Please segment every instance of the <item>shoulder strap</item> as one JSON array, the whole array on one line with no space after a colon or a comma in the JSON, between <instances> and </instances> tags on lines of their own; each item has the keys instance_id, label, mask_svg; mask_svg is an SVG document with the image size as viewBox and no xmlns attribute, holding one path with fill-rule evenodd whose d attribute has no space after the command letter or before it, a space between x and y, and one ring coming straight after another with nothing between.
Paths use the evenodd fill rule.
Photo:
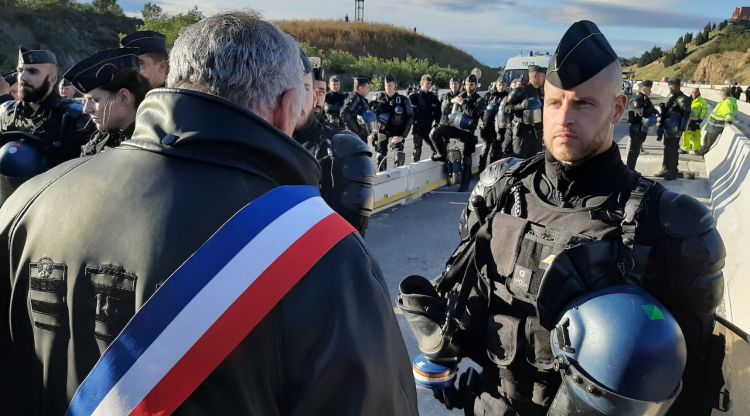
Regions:
<instances>
[{"instance_id":1,"label":"shoulder strap","mask_svg":"<svg viewBox=\"0 0 750 416\"><path fill-rule=\"evenodd\" d=\"M325 204L314 186L282 186L272 190L243 208L232 217L169 278L140 309L105 352L74 395L66 415L101 414L172 414L330 249L355 230Z\"/></svg>"},{"instance_id":2,"label":"shoulder strap","mask_svg":"<svg viewBox=\"0 0 750 416\"><path fill-rule=\"evenodd\" d=\"M653 189L656 183L643 177L638 175L636 179L635 184L630 193L624 205L624 214L621 222L622 236L622 240L625 245L632 248L636 241L636 235L639 224L639 220L641 220L645 209L644 202L648 193Z\"/></svg>"}]
</instances>

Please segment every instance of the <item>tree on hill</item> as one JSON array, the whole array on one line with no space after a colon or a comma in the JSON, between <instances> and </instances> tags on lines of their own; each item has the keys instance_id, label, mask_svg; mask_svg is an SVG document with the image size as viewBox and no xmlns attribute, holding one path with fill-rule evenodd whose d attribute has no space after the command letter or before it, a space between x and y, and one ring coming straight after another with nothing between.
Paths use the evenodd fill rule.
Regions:
<instances>
[{"instance_id":1,"label":"tree on hill","mask_svg":"<svg viewBox=\"0 0 750 416\"><path fill-rule=\"evenodd\" d=\"M647 51L642 54L637 63L640 68L651 63L657 60L663 56L663 50L659 47L655 46L649 51Z\"/></svg>"},{"instance_id":2,"label":"tree on hill","mask_svg":"<svg viewBox=\"0 0 750 416\"><path fill-rule=\"evenodd\" d=\"M711 29L712 31L716 30L717 26L716 23L713 23Z\"/></svg>"},{"instance_id":3,"label":"tree on hill","mask_svg":"<svg viewBox=\"0 0 750 416\"><path fill-rule=\"evenodd\" d=\"M697 46L699 46L705 43L708 40L704 37L704 33L702 32L698 32L698 33L694 39L694 44Z\"/></svg>"},{"instance_id":4,"label":"tree on hill","mask_svg":"<svg viewBox=\"0 0 750 416\"><path fill-rule=\"evenodd\" d=\"M692 32L691 32L684 34L684 43L687 44L691 43L693 39L693 35Z\"/></svg>"},{"instance_id":5,"label":"tree on hill","mask_svg":"<svg viewBox=\"0 0 750 416\"><path fill-rule=\"evenodd\" d=\"M722 21L719 25L719 30L721 30L725 28L728 24L728 20L726 20Z\"/></svg>"},{"instance_id":6,"label":"tree on hill","mask_svg":"<svg viewBox=\"0 0 750 416\"><path fill-rule=\"evenodd\" d=\"M164 34L167 38L167 47L171 48L179 33L182 28L196 23L204 17L202 12L195 6L186 13L182 13L172 16L165 14L159 6L152 3L146 3L143 8L142 13L144 20L144 24L139 26L137 30L152 30Z\"/></svg>"},{"instance_id":7,"label":"tree on hill","mask_svg":"<svg viewBox=\"0 0 750 416\"><path fill-rule=\"evenodd\" d=\"M107 13L122 16L124 15L123 9L119 5L116 0L93 0L91 4L92 9L97 13L101 13L102 14Z\"/></svg>"}]
</instances>

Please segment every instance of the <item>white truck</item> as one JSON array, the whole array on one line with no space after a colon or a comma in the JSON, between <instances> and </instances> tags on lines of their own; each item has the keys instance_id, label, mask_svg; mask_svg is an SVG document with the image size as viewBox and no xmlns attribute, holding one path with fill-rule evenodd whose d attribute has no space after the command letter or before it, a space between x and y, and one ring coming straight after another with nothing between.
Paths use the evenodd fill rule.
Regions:
<instances>
[{"instance_id":1,"label":"white truck","mask_svg":"<svg viewBox=\"0 0 750 416\"><path fill-rule=\"evenodd\" d=\"M552 64L553 55L551 55L533 51L527 55L522 55L509 58L504 69L502 77L503 81L509 86L511 81L516 78L520 77L524 78L524 82L528 82L528 67L531 65L537 65L546 69Z\"/></svg>"}]
</instances>

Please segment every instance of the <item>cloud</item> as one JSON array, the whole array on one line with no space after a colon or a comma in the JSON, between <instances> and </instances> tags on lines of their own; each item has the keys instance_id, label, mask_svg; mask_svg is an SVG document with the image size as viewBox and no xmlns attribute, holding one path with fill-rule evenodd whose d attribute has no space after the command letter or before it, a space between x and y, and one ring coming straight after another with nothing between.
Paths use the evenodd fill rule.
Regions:
<instances>
[{"instance_id":1,"label":"cloud","mask_svg":"<svg viewBox=\"0 0 750 416\"><path fill-rule=\"evenodd\" d=\"M548 7L535 9L534 15L550 23L567 24L580 20L590 20L601 26L676 29L700 29L712 18L695 14L681 12L676 10L669 1L655 1L647 7L627 4L624 0L593 1L587 0L571 0L560 2L553 10Z\"/></svg>"},{"instance_id":2,"label":"cloud","mask_svg":"<svg viewBox=\"0 0 750 416\"><path fill-rule=\"evenodd\" d=\"M435 7L452 11L472 11L480 9L485 10L490 7L513 6L518 3L514 0L407 0L408 4L419 7Z\"/></svg>"}]
</instances>

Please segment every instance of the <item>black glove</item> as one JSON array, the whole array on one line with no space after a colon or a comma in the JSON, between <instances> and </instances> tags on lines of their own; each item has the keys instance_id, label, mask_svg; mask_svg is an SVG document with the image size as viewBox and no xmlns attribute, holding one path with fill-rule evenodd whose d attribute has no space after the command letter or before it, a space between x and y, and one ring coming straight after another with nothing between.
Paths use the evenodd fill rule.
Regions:
<instances>
[{"instance_id":1,"label":"black glove","mask_svg":"<svg viewBox=\"0 0 750 416\"><path fill-rule=\"evenodd\" d=\"M529 98L525 98L520 105L523 109L527 109L531 108L532 104L532 100Z\"/></svg>"}]
</instances>

